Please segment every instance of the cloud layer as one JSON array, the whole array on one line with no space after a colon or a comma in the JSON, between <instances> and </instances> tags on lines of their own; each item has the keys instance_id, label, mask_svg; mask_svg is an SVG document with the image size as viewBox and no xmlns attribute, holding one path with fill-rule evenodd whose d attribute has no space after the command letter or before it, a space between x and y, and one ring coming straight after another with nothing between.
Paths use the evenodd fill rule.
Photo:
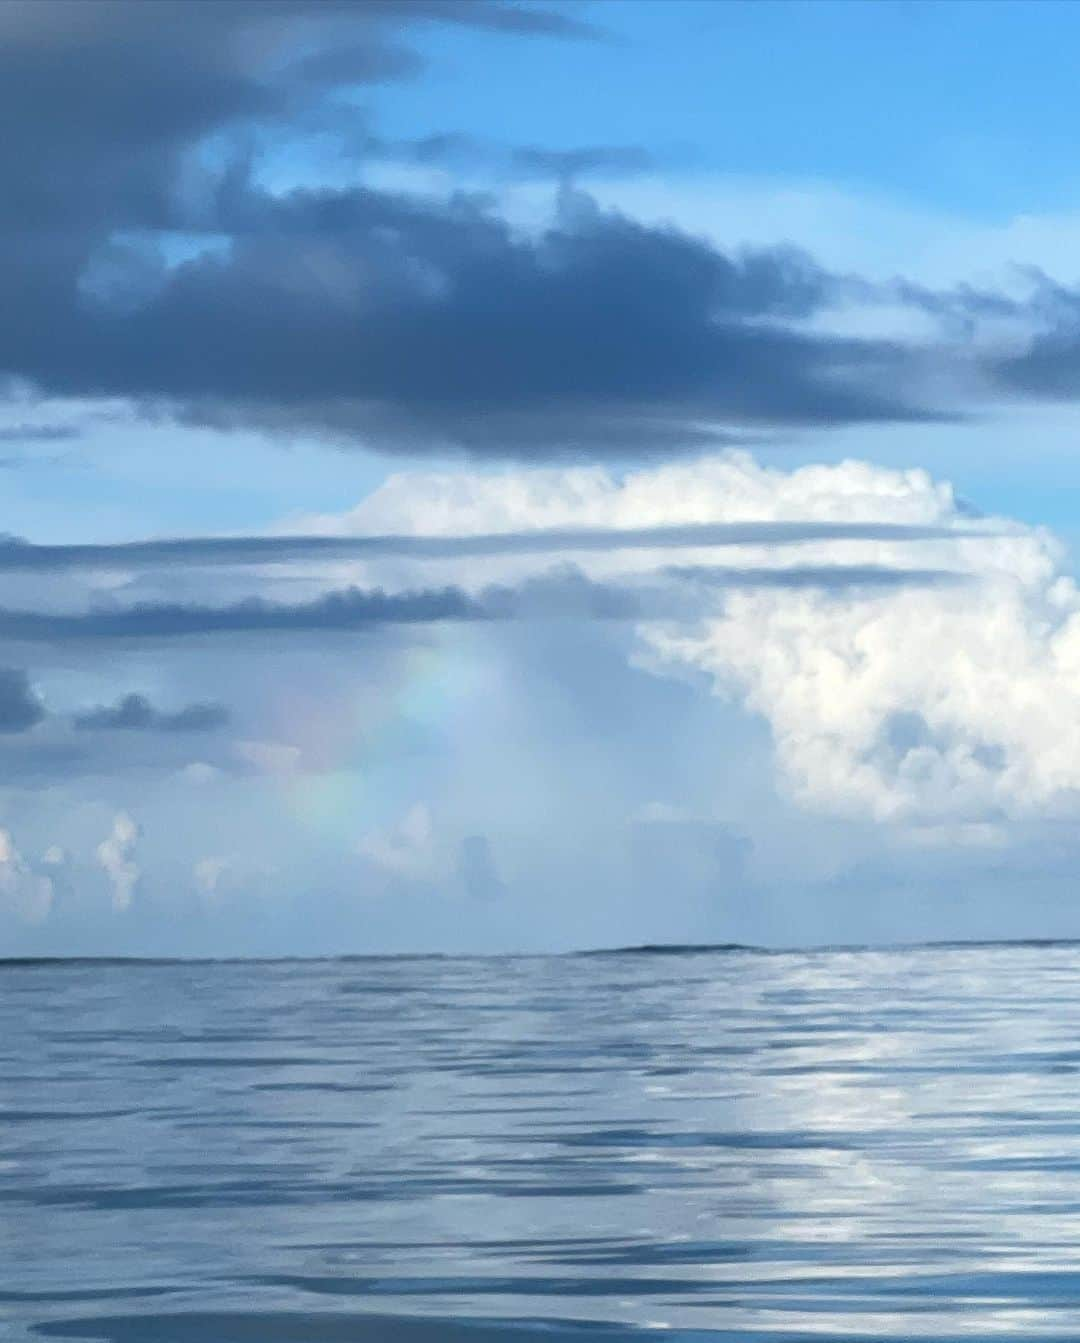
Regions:
<instances>
[{"instance_id":1,"label":"cloud layer","mask_svg":"<svg viewBox=\"0 0 1080 1343\"><path fill-rule=\"evenodd\" d=\"M766 718L781 779L792 797L808 809L905 825L997 823L1008 817L1069 811L1080 792L1080 699L1073 685L1080 656L1080 600L1052 537L1008 520L976 517L925 470L897 471L857 462L785 471L762 467L744 452L615 474L598 467L393 476L350 513L300 520L315 538L244 538L45 550L48 566L122 569L128 553L141 584L171 581L170 563L156 576L151 561L194 560L195 591L207 590L197 565L270 557L297 565L251 566L252 595L236 601L132 599L121 580L77 610L0 610L0 632L12 640L68 647L120 639L133 649L159 642L245 635L265 641L291 635L544 620L617 620L634 628L638 665L706 684ZM168 713L131 694L116 703L78 714L77 728L183 731L226 726L224 712L208 700ZM11 672L6 690L8 731L24 731L44 713L23 673ZM299 577L307 593L287 600ZM5 554L37 550L12 543Z\"/></svg>"},{"instance_id":2,"label":"cloud layer","mask_svg":"<svg viewBox=\"0 0 1080 1343\"><path fill-rule=\"evenodd\" d=\"M828 270L792 246L727 251L669 225L641 223L566 183L598 165L633 172L643 159L633 147L551 152L534 145L510 151L511 161L562 182L550 217L530 230L513 226L495 197L475 191L420 191L290 180L273 162L303 162L313 140L331 141L346 161L405 152L374 133L347 94L363 86L411 76L422 65L407 38L422 25L482 26L510 41L593 38L588 26L561 12L499 3L245 3L147 8L130 0L82 5L56 0L4 5L0 114L23 132L0 157L6 192L1 207L0 302L10 317L0 332L0 372L60 397L127 397L143 408L207 424L319 435L391 449L533 457L693 449L756 426L815 426L917 420L951 411L951 397L940 398L942 368L968 359L955 331L934 350L910 341L840 335L823 320L835 307L899 302L950 319L994 306L992 298L876 288ZM431 155L462 139L437 131L424 141Z\"/></svg>"},{"instance_id":3,"label":"cloud layer","mask_svg":"<svg viewBox=\"0 0 1080 1343\"><path fill-rule=\"evenodd\" d=\"M1080 304L1074 291L1031 272L1026 296L860 278L790 245L725 247L684 227L636 216L575 186L581 175L598 170L633 179L650 157L636 146L504 146L494 180L399 178L394 188L364 169L374 163L459 165L488 152L475 139L441 126L409 141L379 135L357 92L422 71L413 34L436 26L484 28L504 42L587 41L602 36L574 15L532 4L325 0L185 6L166 0L149 10L137 0L8 0L0 18L0 115L21 132L0 155L5 191L0 207L0 303L9 317L0 331L0 375L60 398L129 398L145 415L402 451L532 459L696 451L760 430L907 422L954 416L992 396L1075 396ZM523 223L502 185L524 172L549 179L548 203Z\"/></svg>"}]
</instances>

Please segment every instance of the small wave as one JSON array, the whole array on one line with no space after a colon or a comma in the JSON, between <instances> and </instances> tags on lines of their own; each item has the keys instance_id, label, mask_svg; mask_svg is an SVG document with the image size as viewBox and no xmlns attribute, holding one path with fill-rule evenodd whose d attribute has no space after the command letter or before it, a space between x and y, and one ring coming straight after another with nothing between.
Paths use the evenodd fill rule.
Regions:
<instances>
[{"instance_id":1,"label":"small wave","mask_svg":"<svg viewBox=\"0 0 1080 1343\"><path fill-rule=\"evenodd\" d=\"M766 954L768 949L755 945L730 942L724 943L683 944L677 943L648 943L606 948L589 949L568 953L570 956L581 957L650 956L678 956L739 953Z\"/></svg>"},{"instance_id":2,"label":"small wave","mask_svg":"<svg viewBox=\"0 0 1080 1343\"><path fill-rule=\"evenodd\" d=\"M560 1320L466 1320L443 1317L412 1317L361 1313L349 1314L298 1312L237 1312L104 1316L47 1322L37 1326L34 1332L44 1337L102 1340L106 1343L219 1343L504 1343L526 1343L530 1340L635 1343L655 1336L655 1331L599 1322ZM673 1343L735 1343L736 1335L728 1332L664 1330L663 1337Z\"/></svg>"}]
</instances>

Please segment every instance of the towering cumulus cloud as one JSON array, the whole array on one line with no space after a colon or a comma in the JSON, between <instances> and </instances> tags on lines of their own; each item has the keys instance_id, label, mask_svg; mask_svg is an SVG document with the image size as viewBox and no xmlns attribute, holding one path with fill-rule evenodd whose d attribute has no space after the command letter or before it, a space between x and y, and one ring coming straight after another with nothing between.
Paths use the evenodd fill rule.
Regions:
<instances>
[{"instance_id":1,"label":"towering cumulus cloud","mask_svg":"<svg viewBox=\"0 0 1080 1343\"><path fill-rule=\"evenodd\" d=\"M855 462L785 471L763 468L742 452L721 457L633 472L620 479L602 468L453 476L397 476L343 521L355 530L525 531L530 527L633 527L756 520L901 524L942 529L942 535L815 539L809 528L794 569L791 550L755 544L723 552L730 581L709 584L716 552L678 552L678 576L700 589L700 619L639 623L637 659L661 674L702 676L716 693L737 698L769 721L783 783L803 806L888 822L995 818L1071 807L1080 789L1080 593L1062 572L1060 548L1048 534L999 519L974 518L945 485L921 470L898 471ZM672 558L623 550L574 557L583 568L626 574L648 565L671 574ZM859 576L860 566L876 574L896 573L896 583L828 582L830 571ZM916 565L956 575L962 582L934 584L903 581ZM739 567L755 572L754 584L738 582ZM761 571L775 571L775 583L762 584Z\"/></svg>"}]
</instances>

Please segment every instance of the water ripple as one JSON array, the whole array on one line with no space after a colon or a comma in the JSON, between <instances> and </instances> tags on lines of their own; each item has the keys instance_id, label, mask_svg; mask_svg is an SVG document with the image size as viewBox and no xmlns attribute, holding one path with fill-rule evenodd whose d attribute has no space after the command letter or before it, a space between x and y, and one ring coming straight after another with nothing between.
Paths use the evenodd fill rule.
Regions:
<instances>
[{"instance_id":1,"label":"water ripple","mask_svg":"<svg viewBox=\"0 0 1080 1343\"><path fill-rule=\"evenodd\" d=\"M773 953L737 947L657 949L550 958L353 958L305 962L4 962L0 975L0 1338L15 1343L52 1338L154 1343L479 1343L494 1339L639 1340L660 1328L684 1343L904 1340L908 1343L1080 1339L1080 947L1070 943Z\"/></svg>"}]
</instances>

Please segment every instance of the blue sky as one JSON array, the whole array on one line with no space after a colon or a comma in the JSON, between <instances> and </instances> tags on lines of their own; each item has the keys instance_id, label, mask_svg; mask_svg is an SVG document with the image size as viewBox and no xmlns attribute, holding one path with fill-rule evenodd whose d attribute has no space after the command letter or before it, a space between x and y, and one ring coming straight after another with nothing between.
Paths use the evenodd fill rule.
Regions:
<instances>
[{"instance_id":1,"label":"blue sky","mask_svg":"<svg viewBox=\"0 0 1080 1343\"><path fill-rule=\"evenodd\" d=\"M0 947L9 954L248 954L545 949L646 941L850 942L945 937L1080 935L1072 888L1080 775L1080 597L1074 580L1080 376L1080 214L1073 161L1075 5L1046 3L436 3L117 3L12 0L0 6L0 114L19 131L1 153L0 488Z\"/></svg>"},{"instance_id":2,"label":"blue sky","mask_svg":"<svg viewBox=\"0 0 1080 1343\"><path fill-rule=\"evenodd\" d=\"M380 122L394 135L423 134L452 120L461 130L569 150L583 142L641 145L681 166L723 173L827 181L987 218L1013 213L1076 206L1071 125L1079 103L1071 54L1080 31L1080 17L1068 3L923 3L919 0L793 0L716 4L706 0L639 0L576 6L572 11L603 29L609 38L594 43L541 42L507 51L487 34L430 32L417 45L439 59L423 91L399 85L378 96Z\"/></svg>"}]
</instances>

